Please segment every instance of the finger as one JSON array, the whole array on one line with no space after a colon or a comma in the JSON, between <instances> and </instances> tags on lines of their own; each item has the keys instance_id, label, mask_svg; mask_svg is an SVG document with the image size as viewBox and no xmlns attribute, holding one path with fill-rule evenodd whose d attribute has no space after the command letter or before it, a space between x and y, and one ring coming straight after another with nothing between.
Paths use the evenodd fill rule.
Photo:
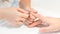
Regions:
<instances>
[{"instance_id":1,"label":"finger","mask_svg":"<svg viewBox=\"0 0 60 34\"><path fill-rule=\"evenodd\" d=\"M28 11L23 10L25 9L17 8L18 12L24 13L28 13Z\"/></svg>"},{"instance_id":2,"label":"finger","mask_svg":"<svg viewBox=\"0 0 60 34\"><path fill-rule=\"evenodd\" d=\"M32 22L28 20L27 20L23 23L28 26L30 26L28 25Z\"/></svg>"},{"instance_id":3,"label":"finger","mask_svg":"<svg viewBox=\"0 0 60 34\"><path fill-rule=\"evenodd\" d=\"M42 21L36 21L38 22L33 22L28 25L30 27L34 27L42 23L40 22Z\"/></svg>"},{"instance_id":4,"label":"finger","mask_svg":"<svg viewBox=\"0 0 60 34\"><path fill-rule=\"evenodd\" d=\"M30 17L30 18L34 20L36 17L32 14L34 13L35 14L37 13L32 12L31 11L29 15Z\"/></svg>"},{"instance_id":5,"label":"finger","mask_svg":"<svg viewBox=\"0 0 60 34\"><path fill-rule=\"evenodd\" d=\"M39 24L34 27L48 27L50 25L48 24Z\"/></svg>"},{"instance_id":6,"label":"finger","mask_svg":"<svg viewBox=\"0 0 60 34\"><path fill-rule=\"evenodd\" d=\"M25 20L25 18L19 17L15 20L18 22L24 22Z\"/></svg>"},{"instance_id":7,"label":"finger","mask_svg":"<svg viewBox=\"0 0 60 34\"><path fill-rule=\"evenodd\" d=\"M37 18L38 18L42 21L46 21L46 17L43 16L37 13L32 13L32 15L36 17Z\"/></svg>"},{"instance_id":8,"label":"finger","mask_svg":"<svg viewBox=\"0 0 60 34\"><path fill-rule=\"evenodd\" d=\"M28 25L33 22L33 19L29 18L28 18L25 20L27 25Z\"/></svg>"},{"instance_id":9,"label":"finger","mask_svg":"<svg viewBox=\"0 0 60 34\"><path fill-rule=\"evenodd\" d=\"M35 19L35 16L31 13L30 12L30 17L31 19Z\"/></svg>"},{"instance_id":10,"label":"finger","mask_svg":"<svg viewBox=\"0 0 60 34\"><path fill-rule=\"evenodd\" d=\"M34 13L38 13L37 12L35 9L31 8L30 8L27 10Z\"/></svg>"},{"instance_id":11,"label":"finger","mask_svg":"<svg viewBox=\"0 0 60 34\"><path fill-rule=\"evenodd\" d=\"M33 27L39 24L36 22L34 23L33 23L27 26L29 27Z\"/></svg>"},{"instance_id":12,"label":"finger","mask_svg":"<svg viewBox=\"0 0 60 34\"><path fill-rule=\"evenodd\" d=\"M28 17L28 14L25 14L19 13L19 17L26 18Z\"/></svg>"},{"instance_id":13,"label":"finger","mask_svg":"<svg viewBox=\"0 0 60 34\"><path fill-rule=\"evenodd\" d=\"M32 13L34 12L30 13L36 17L40 18L42 16L40 14L36 13Z\"/></svg>"},{"instance_id":14,"label":"finger","mask_svg":"<svg viewBox=\"0 0 60 34\"><path fill-rule=\"evenodd\" d=\"M47 32L55 32L60 30L56 27L52 25L51 26L47 27L40 28L40 32L46 33Z\"/></svg>"}]
</instances>

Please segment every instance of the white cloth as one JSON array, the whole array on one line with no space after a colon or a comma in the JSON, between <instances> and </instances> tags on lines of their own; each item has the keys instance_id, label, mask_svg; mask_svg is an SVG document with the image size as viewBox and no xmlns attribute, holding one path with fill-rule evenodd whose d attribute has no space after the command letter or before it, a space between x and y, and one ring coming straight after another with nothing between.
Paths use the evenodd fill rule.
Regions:
<instances>
[{"instance_id":1,"label":"white cloth","mask_svg":"<svg viewBox=\"0 0 60 34\"><path fill-rule=\"evenodd\" d=\"M9 2L5 1L6 2L3 2L0 0L0 8L4 8L11 7L19 7L19 1L21 0L9 0Z\"/></svg>"},{"instance_id":2,"label":"white cloth","mask_svg":"<svg viewBox=\"0 0 60 34\"><path fill-rule=\"evenodd\" d=\"M45 16L56 17L56 18L60 18L60 0L30 0L32 1L31 5L32 4L31 6L36 9L39 13Z\"/></svg>"}]
</instances>

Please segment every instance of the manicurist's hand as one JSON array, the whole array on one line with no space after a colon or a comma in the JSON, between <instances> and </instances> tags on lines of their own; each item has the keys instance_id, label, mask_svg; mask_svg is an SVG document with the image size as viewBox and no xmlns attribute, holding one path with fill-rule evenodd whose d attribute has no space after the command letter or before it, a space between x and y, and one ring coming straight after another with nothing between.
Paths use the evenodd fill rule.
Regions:
<instances>
[{"instance_id":1,"label":"manicurist's hand","mask_svg":"<svg viewBox=\"0 0 60 34\"><path fill-rule=\"evenodd\" d=\"M9 25L14 26L18 26L22 24L22 23L25 19L26 17L27 19L28 15L27 13L29 13L24 10L20 8L15 8L11 7L13 8L0 8L0 15L1 19L4 19L10 22Z\"/></svg>"}]
</instances>

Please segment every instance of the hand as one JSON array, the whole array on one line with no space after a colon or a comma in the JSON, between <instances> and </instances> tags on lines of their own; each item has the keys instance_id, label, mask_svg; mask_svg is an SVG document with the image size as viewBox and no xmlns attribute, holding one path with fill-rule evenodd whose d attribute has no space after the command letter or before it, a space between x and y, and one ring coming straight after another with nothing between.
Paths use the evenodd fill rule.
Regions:
<instances>
[{"instance_id":1,"label":"hand","mask_svg":"<svg viewBox=\"0 0 60 34\"><path fill-rule=\"evenodd\" d=\"M42 22L41 21L40 18L38 21L34 21L37 17L33 15L38 13L37 12L37 11L32 8L30 8L28 9L29 13L29 16L26 20L25 24L29 27L33 27Z\"/></svg>"},{"instance_id":2,"label":"hand","mask_svg":"<svg viewBox=\"0 0 60 34\"><path fill-rule=\"evenodd\" d=\"M34 16L40 18L41 21L42 21L42 23L39 23L40 26L41 26L41 24L44 25L45 23L46 27L41 27L40 30L39 30L40 32L57 32L57 31L60 31L60 18L54 18L54 17L47 17L48 16L44 17L45 16L39 15L39 14L34 14ZM37 25L34 25L36 23L32 24L33 26L30 25L32 27ZM37 26L38 26L38 23ZM43 23L43 24L42 23Z\"/></svg>"},{"instance_id":3,"label":"hand","mask_svg":"<svg viewBox=\"0 0 60 34\"><path fill-rule=\"evenodd\" d=\"M41 27L40 30L39 30L40 32L56 32L56 31L60 31L60 18L53 18L53 17L45 17L37 13L34 13L32 9L30 15L29 19L27 20L27 23L26 23L28 27L35 27L35 26L41 26L41 23L42 25L48 25L45 27ZM38 18L40 19L37 22L33 22L33 19L35 19L36 16ZM34 10L35 11L35 10ZM32 20L32 21L31 21ZM43 24L42 24L43 23Z\"/></svg>"},{"instance_id":4,"label":"hand","mask_svg":"<svg viewBox=\"0 0 60 34\"><path fill-rule=\"evenodd\" d=\"M48 23L50 25L47 27L40 28L40 32L56 32L60 31L60 18L56 18L50 17L46 17L45 20L46 18L45 23Z\"/></svg>"},{"instance_id":5,"label":"hand","mask_svg":"<svg viewBox=\"0 0 60 34\"><path fill-rule=\"evenodd\" d=\"M20 8L5 8L3 9L2 9L0 14L2 17L2 19L4 19L10 22L11 23L7 23L11 26L17 27L22 24L22 23L25 19L26 18L28 17L28 12L27 12L24 10Z\"/></svg>"}]
</instances>

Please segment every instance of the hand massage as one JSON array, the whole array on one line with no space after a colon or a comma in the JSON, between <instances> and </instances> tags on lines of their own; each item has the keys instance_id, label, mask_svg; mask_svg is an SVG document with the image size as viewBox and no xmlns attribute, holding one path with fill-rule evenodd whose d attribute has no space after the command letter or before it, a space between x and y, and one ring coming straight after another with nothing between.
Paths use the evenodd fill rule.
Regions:
<instances>
[{"instance_id":1,"label":"hand massage","mask_svg":"<svg viewBox=\"0 0 60 34\"><path fill-rule=\"evenodd\" d=\"M38 11L33 8L32 9L30 2L31 4L31 0L0 0L0 8L1 6L0 11L0 19L8 22L4 22L4 24L1 23L0 25L2 26L5 25L3 26L14 27L19 27L23 25L21 24L28 26L28 28L34 28L35 27L40 28L39 31L42 32L53 32L60 31L60 18L51 17L45 16L41 15L43 14L38 13ZM16 3L13 3L14 2ZM15 7L15 5L16 5L16 6Z\"/></svg>"}]
</instances>

